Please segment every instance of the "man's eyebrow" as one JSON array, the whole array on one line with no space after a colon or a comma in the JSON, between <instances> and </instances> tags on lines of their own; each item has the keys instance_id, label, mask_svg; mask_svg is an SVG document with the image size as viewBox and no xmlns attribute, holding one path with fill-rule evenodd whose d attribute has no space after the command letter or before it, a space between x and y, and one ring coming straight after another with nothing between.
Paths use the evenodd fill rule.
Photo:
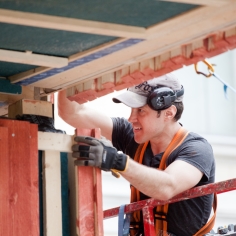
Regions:
<instances>
[{"instance_id":1,"label":"man's eyebrow","mask_svg":"<svg viewBox=\"0 0 236 236\"><path fill-rule=\"evenodd\" d=\"M138 109L141 109L147 106L147 104L143 105L145 106L138 107Z\"/></svg>"}]
</instances>

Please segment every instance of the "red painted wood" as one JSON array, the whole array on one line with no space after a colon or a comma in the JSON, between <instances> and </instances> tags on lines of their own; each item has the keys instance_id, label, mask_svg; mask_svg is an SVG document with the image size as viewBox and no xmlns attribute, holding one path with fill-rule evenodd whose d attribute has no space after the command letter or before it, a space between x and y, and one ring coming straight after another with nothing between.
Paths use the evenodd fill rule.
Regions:
<instances>
[{"instance_id":1,"label":"red painted wood","mask_svg":"<svg viewBox=\"0 0 236 236\"><path fill-rule=\"evenodd\" d=\"M101 171L101 170L97 168L89 167L77 167L77 174L76 179L78 188L77 191L77 200L78 204L77 215L77 231L78 235L89 236L103 236L103 220L102 197ZM100 137L100 129L96 129L92 130L88 129L77 129L76 132L77 135L81 135L90 136L98 138Z\"/></svg>"},{"instance_id":2,"label":"red painted wood","mask_svg":"<svg viewBox=\"0 0 236 236\"><path fill-rule=\"evenodd\" d=\"M9 173L9 169L8 158L9 154L8 137L8 128L6 127L0 127L0 220L1 224L0 229L0 235L4 235L8 236L13 235L12 233L13 223L11 219L9 208L9 190L10 192L9 178L10 174Z\"/></svg>"},{"instance_id":3,"label":"red painted wood","mask_svg":"<svg viewBox=\"0 0 236 236\"><path fill-rule=\"evenodd\" d=\"M0 126L7 127L8 131L8 135L4 136L7 143L8 150L5 158L4 165L8 172L4 179L6 181L8 190L7 195L5 199L5 203L8 209L4 209L7 211L6 215L9 215L8 223L0 226L3 231L5 236L20 235L32 235L36 236L39 235L39 203L38 180L38 162L37 139L37 125L31 124L29 122L12 120L0 119ZM9 231L9 235L5 233ZM3 168L1 164L0 169Z\"/></svg>"}]
</instances>

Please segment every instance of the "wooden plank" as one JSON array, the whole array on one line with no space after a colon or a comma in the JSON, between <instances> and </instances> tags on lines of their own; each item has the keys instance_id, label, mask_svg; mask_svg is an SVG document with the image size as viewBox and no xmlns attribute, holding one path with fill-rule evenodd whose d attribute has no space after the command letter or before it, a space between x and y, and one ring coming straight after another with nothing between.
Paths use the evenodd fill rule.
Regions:
<instances>
[{"instance_id":1,"label":"wooden plank","mask_svg":"<svg viewBox=\"0 0 236 236\"><path fill-rule=\"evenodd\" d=\"M112 41L102 44L89 49L75 54L71 56L69 56L69 62L71 62L78 59L82 58L96 52L98 52L105 49L110 47L127 40L127 38L119 38Z\"/></svg>"},{"instance_id":2,"label":"wooden plank","mask_svg":"<svg viewBox=\"0 0 236 236\"><path fill-rule=\"evenodd\" d=\"M34 124L30 124L29 131L30 136L29 137L29 145L25 145L29 154L27 160L29 162L29 166L30 170L28 174L27 180L31 187L30 196L30 200L28 203L30 208L31 224L31 232L35 232L34 236L35 235L39 235L40 234L39 223L40 225L39 218L39 178L38 157L38 147L37 149L38 142L38 138L37 134L38 130L38 126ZM24 168L23 171L25 171Z\"/></svg>"},{"instance_id":3,"label":"wooden plank","mask_svg":"<svg viewBox=\"0 0 236 236\"><path fill-rule=\"evenodd\" d=\"M44 236L62 236L62 212L61 189L61 172L60 151L44 151L43 154L43 195L44 227Z\"/></svg>"},{"instance_id":4,"label":"wooden plank","mask_svg":"<svg viewBox=\"0 0 236 236\"><path fill-rule=\"evenodd\" d=\"M120 38L112 41L98 46L91 49L85 50L87 51L80 52L70 56L69 58L69 62L76 60L89 55L91 54L107 48L127 40L126 38ZM10 79L11 83L15 83L26 79L32 76L35 76L41 73L46 72L52 68L44 67L37 67L37 68L24 72L11 76L9 76L9 81Z\"/></svg>"},{"instance_id":5,"label":"wooden plank","mask_svg":"<svg viewBox=\"0 0 236 236\"><path fill-rule=\"evenodd\" d=\"M211 17L215 15L215 10L220 10L218 9L214 9L213 11L213 8L209 6L205 6L205 7L202 6L198 8L193 10L188 11L184 14L174 17L168 20L162 22L158 24L153 25L147 28L146 35L147 33L147 38L151 39L152 38L156 38L161 35L165 35L168 34L174 30L174 31L182 29L190 25L193 25L204 20L211 19ZM199 33L202 30L198 30ZM214 27L214 25L211 26Z\"/></svg>"},{"instance_id":6,"label":"wooden plank","mask_svg":"<svg viewBox=\"0 0 236 236\"><path fill-rule=\"evenodd\" d=\"M31 124L29 122L1 119L0 120L0 126L8 127L8 136L4 136L8 143L8 155L6 159L7 163L4 164L8 166L9 175L7 179L4 179L7 183L9 189L7 199L6 205L8 205L9 217L9 221L12 221L11 225L11 231L9 235L39 235L39 203L38 180L38 168L37 141L37 125ZM1 228L9 226L1 224Z\"/></svg>"},{"instance_id":7,"label":"wooden plank","mask_svg":"<svg viewBox=\"0 0 236 236\"><path fill-rule=\"evenodd\" d=\"M65 134L58 133L54 133L44 132L39 131L38 134L38 150L49 150L56 151L72 153L71 147L73 143L73 136Z\"/></svg>"},{"instance_id":8,"label":"wooden plank","mask_svg":"<svg viewBox=\"0 0 236 236\"><path fill-rule=\"evenodd\" d=\"M22 99L12 104L8 107L8 117L11 118L16 118L17 115L21 115L19 116L30 114L48 117L52 118L53 116L53 114L52 103L50 102L38 100Z\"/></svg>"},{"instance_id":9,"label":"wooden plank","mask_svg":"<svg viewBox=\"0 0 236 236\"><path fill-rule=\"evenodd\" d=\"M202 0L160 0L163 1L171 2L184 3L189 4L204 5L213 6L220 7L226 4L229 4L231 0L206 0L208 1Z\"/></svg>"},{"instance_id":10,"label":"wooden plank","mask_svg":"<svg viewBox=\"0 0 236 236\"><path fill-rule=\"evenodd\" d=\"M134 38L141 38L145 37L145 28L141 27L108 23L85 20L55 16L24 12L0 9L0 22L5 23L15 24L36 27L45 28L49 29L62 30L76 32L80 32L93 34L113 36L117 37Z\"/></svg>"},{"instance_id":11,"label":"wooden plank","mask_svg":"<svg viewBox=\"0 0 236 236\"><path fill-rule=\"evenodd\" d=\"M102 199L102 193L101 174L101 170L97 168L91 167L79 166L81 167L76 167L77 171L75 176L76 178L76 184L78 187L76 195L77 197L77 234L85 236L103 236L103 222ZM100 137L100 129L96 129L92 130L88 129L77 129L76 132L77 135L81 135L92 136L98 138Z\"/></svg>"},{"instance_id":12,"label":"wooden plank","mask_svg":"<svg viewBox=\"0 0 236 236\"><path fill-rule=\"evenodd\" d=\"M102 192L102 180L101 169L97 168L93 168L93 181L94 201L95 227L95 235L98 236L102 236L104 235L103 228L103 211ZM92 130L91 136L97 138L101 138L101 130L98 128Z\"/></svg>"},{"instance_id":13,"label":"wooden plank","mask_svg":"<svg viewBox=\"0 0 236 236\"><path fill-rule=\"evenodd\" d=\"M8 77L11 82L11 83L15 83L20 81L23 80L24 80L32 76L35 76L41 73L46 72L52 68L46 67L38 67L27 71L16 74Z\"/></svg>"},{"instance_id":14,"label":"wooden plank","mask_svg":"<svg viewBox=\"0 0 236 236\"><path fill-rule=\"evenodd\" d=\"M31 52L23 52L7 50L0 49L0 61L4 61L7 62L24 64L42 66L56 68L60 68L68 65L68 58L59 57L46 55L36 54L35 54Z\"/></svg>"}]
</instances>

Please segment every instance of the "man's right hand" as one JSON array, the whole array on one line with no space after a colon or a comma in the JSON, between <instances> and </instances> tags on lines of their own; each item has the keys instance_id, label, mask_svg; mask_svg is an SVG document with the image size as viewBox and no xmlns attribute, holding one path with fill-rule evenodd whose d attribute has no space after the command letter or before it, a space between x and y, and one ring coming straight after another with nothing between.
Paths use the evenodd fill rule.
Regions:
<instances>
[{"instance_id":1,"label":"man's right hand","mask_svg":"<svg viewBox=\"0 0 236 236\"><path fill-rule=\"evenodd\" d=\"M92 137L84 136L77 136L73 139L79 143L72 146L72 152L73 150L72 156L76 158L75 164L79 166L92 166L97 167L105 171L111 171L118 172L125 171L127 167L129 158L128 156L121 152L117 152L117 148L113 147L110 141L104 138L98 139Z\"/></svg>"}]
</instances>

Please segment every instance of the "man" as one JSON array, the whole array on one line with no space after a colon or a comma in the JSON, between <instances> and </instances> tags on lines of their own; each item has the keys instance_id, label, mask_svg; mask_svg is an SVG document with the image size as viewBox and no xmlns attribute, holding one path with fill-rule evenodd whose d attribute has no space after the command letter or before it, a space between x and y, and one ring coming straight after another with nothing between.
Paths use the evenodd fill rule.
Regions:
<instances>
[{"instance_id":1,"label":"man","mask_svg":"<svg viewBox=\"0 0 236 236\"><path fill-rule=\"evenodd\" d=\"M92 139L94 138L77 137L76 141L85 143L91 146L79 145L73 145L73 156L78 158L77 164L96 166L106 171L111 171L120 173L133 187L140 191L140 200L146 199L150 197L160 200L167 200L188 189L214 182L215 172L215 164L212 149L208 142L203 138L195 133L189 132L183 141L168 157L166 163L166 169L162 170L158 170L163 154L171 142L182 126L178 121L181 117L183 110L183 96L184 90L179 81L174 74L172 73L159 77L130 88L125 92L112 99L116 103L123 103L131 108L131 113L129 119L119 118L110 118L99 112L87 107L68 100L65 96L65 92L60 92L58 98L58 109L60 117L75 128L100 128L103 136L112 141L112 145L105 141ZM166 218L167 226L167 230L171 235L182 236L188 236L193 235L207 223L212 207L213 195L205 196L178 202L169 205ZM146 143L146 149L143 149L143 155L141 163L137 163L134 158L139 145ZM140 223L136 235L143 235L142 228ZM117 150L124 153L117 153Z\"/></svg>"}]
</instances>

